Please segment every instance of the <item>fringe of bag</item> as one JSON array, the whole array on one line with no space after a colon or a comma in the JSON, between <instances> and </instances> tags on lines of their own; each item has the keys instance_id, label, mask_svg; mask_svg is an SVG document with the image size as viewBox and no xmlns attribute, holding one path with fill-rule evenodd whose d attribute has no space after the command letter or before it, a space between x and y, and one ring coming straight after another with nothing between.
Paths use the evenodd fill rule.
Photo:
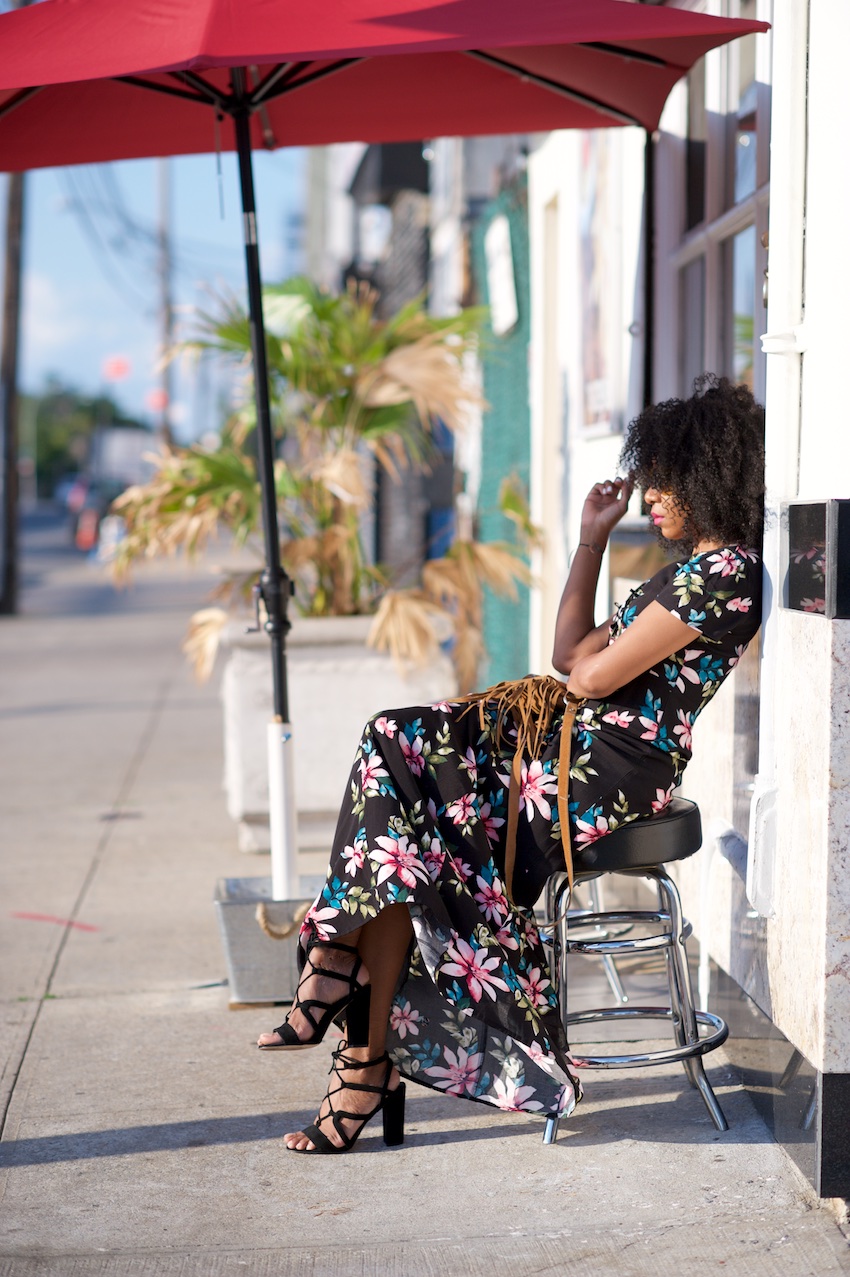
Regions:
<instances>
[{"instance_id":1,"label":"fringe of bag","mask_svg":"<svg viewBox=\"0 0 850 1277\"><path fill-rule=\"evenodd\" d=\"M565 683L549 675L528 675L521 679L502 682L482 691L454 699L467 705L466 713L477 705L481 730L485 730L487 711L495 712L495 739L507 744L509 726L516 730L516 741L510 776L505 846L505 888L508 898L513 902L512 888L515 863L522 761L525 754L538 758L555 717L559 712L564 714L559 752L558 807L563 854L569 885L568 901L573 889L574 874L569 821L568 798L570 748L575 715L583 701L569 694Z\"/></svg>"}]
</instances>

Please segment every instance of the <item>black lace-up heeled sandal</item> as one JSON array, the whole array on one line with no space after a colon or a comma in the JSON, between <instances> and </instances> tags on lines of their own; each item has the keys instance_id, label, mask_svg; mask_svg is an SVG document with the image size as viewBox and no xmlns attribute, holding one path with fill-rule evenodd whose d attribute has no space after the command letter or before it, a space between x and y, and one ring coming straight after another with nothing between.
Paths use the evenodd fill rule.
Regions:
<instances>
[{"instance_id":1,"label":"black lace-up heeled sandal","mask_svg":"<svg viewBox=\"0 0 850 1277\"><path fill-rule=\"evenodd\" d=\"M381 1110L383 1114L383 1138L386 1146L398 1146L404 1142L405 1083L401 1081L394 1091L388 1089L393 1067L387 1052L374 1059L363 1061L346 1058L343 1045L334 1052L330 1076L338 1081L338 1085L330 1084L327 1095L328 1111L302 1132L315 1146L311 1149L288 1148L288 1151L311 1154L336 1154L348 1152L354 1147L364 1127ZM334 1097L346 1090L372 1093L378 1097L376 1105L368 1112L353 1112L334 1107ZM346 1081L343 1074L350 1071L359 1071L385 1063L384 1079L380 1086ZM320 1128L322 1123L331 1123L342 1144L333 1143ZM346 1120L360 1124L353 1134L348 1134L343 1124Z\"/></svg>"},{"instance_id":2,"label":"black lace-up heeled sandal","mask_svg":"<svg viewBox=\"0 0 850 1277\"><path fill-rule=\"evenodd\" d=\"M280 1043L257 1043L260 1050L292 1050L311 1047L322 1041L332 1021L345 1012L347 1045L355 1047L364 1047L368 1045L371 992L370 983L358 983L357 976L364 964L356 950L349 946L330 941L313 941L307 948L304 967L290 1012L285 1022L272 1031L282 1039ZM300 990L305 981L314 975L336 981L345 986L345 993L335 1001L328 1002L315 998L301 998ZM354 960L352 969L348 974L319 965L318 960L323 949L333 949L351 954ZM301 1012L314 1029L307 1039L300 1038L289 1022L291 1016L296 1010Z\"/></svg>"}]
</instances>

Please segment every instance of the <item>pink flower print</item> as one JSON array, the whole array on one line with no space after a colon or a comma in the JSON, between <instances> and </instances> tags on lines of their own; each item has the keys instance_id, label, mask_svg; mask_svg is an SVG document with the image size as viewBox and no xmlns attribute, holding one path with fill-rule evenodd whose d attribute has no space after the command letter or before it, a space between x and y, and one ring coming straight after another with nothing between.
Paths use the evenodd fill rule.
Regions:
<instances>
[{"instance_id":1,"label":"pink flower print","mask_svg":"<svg viewBox=\"0 0 850 1277\"><path fill-rule=\"evenodd\" d=\"M399 742L402 754L411 773L416 776L420 776L424 770L423 741L421 737L416 736L411 744L405 735L400 735Z\"/></svg>"},{"instance_id":2,"label":"pink flower print","mask_svg":"<svg viewBox=\"0 0 850 1277\"><path fill-rule=\"evenodd\" d=\"M688 667L687 663L701 659L703 652L699 649L685 649L682 655L682 662L679 673L680 677L676 684L682 692L685 688L682 679L686 679L691 682L696 684L700 683L699 673L693 669Z\"/></svg>"},{"instance_id":3,"label":"pink flower print","mask_svg":"<svg viewBox=\"0 0 850 1277\"><path fill-rule=\"evenodd\" d=\"M729 600L726 605L728 611L729 610L745 613L749 612L752 605L752 599L738 597Z\"/></svg>"},{"instance_id":4,"label":"pink flower print","mask_svg":"<svg viewBox=\"0 0 850 1277\"><path fill-rule=\"evenodd\" d=\"M452 712L452 707L446 700L432 704L430 707L432 711L437 711L449 714Z\"/></svg>"},{"instance_id":5,"label":"pink flower print","mask_svg":"<svg viewBox=\"0 0 850 1277\"><path fill-rule=\"evenodd\" d=\"M447 805L446 811L455 825L467 825L476 818L475 803L475 798L473 794L465 794L458 799Z\"/></svg>"},{"instance_id":6,"label":"pink flower print","mask_svg":"<svg viewBox=\"0 0 850 1277\"><path fill-rule=\"evenodd\" d=\"M527 766L524 760L522 766L519 805L520 812L525 808L529 824L532 820L536 809L544 819L551 820L551 807L545 796L557 793L557 779L550 773L546 773L541 762L535 759Z\"/></svg>"},{"instance_id":7,"label":"pink flower print","mask_svg":"<svg viewBox=\"0 0 850 1277\"><path fill-rule=\"evenodd\" d=\"M380 848L369 852L370 861L381 865L377 878L379 884L395 876L408 888L415 888L418 879L425 882L429 881L429 875L420 857L418 847L411 845L407 835L402 835L397 839L387 836L381 836L375 839Z\"/></svg>"},{"instance_id":8,"label":"pink flower print","mask_svg":"<svg viewBox=\"0 0 850 1277\"><path fill-rule=\"evenodd\" d=\"M726 548L717 553L709 556L708 561L710 565L709 574L719 573L723 577L737 573L741 566L740 558L733 550Z\"/></svg>"},{"instance_id":9,"label":"pink flower print","mask_svg":"<svg viewBox=\"0 0 850 1277\"><path fill-rule=\"evenodd\" d=\"M688 717L683 710L679 709L676 714L680 722L673 729L673 734L679 738L679 744L686 750L691 750L692 746L692 724Z\"/></svg>"},{"instance_id":10,"label":"pink flower print","mask_svg":"<svg viewBox=\"0 0 850 1277\"><path fill-rule=\"evenodd\" d=\"M825 613L825 599L821 598L805 598L800 601L802 611L810 613Z\"/></svg>"},{"instance_id":11,"label":"pink flower print","mask_svg":"<svg viewBox=\"0 0 850 1277\"><path fill-rule=\"evenodd\" d=\"M453 856L450 856L451 863L456 873L462 882L466 882L472 875L472 869L469 864Z\"/></svg>"},{"instance_id":12,"label":"pink flower print","mask_svg":"<svg viewBox=\"0 0 850 1277\"><path fill-rule=\"evenodd\" d=\"M551 1074L553 1071L553 1060L550 1054L544 1050L539 1042L533 1042L526 1046L520 1043L517 1043L533 1063L538 1067Z\"/></svg>"},{"instance_id":13,"label":"pink flower print","mask_svg":"<svg viewBox=\"0 0 850 1277\"><path fill-rule=\"evenodd\" d=\"M526 917L523 924L524 935L528 944L535 946L540 943L540 935L536 924L533 919Z\"/></svg>"},{"instance_id":14,"label":"pink flower print","mask_svg":"<svg viewBox=\"0 0 850 1277\"><path fill-rule=\"evenodd\" d=\"M655 740L658 734L660 726L656 720L640 716L639 721L646 729L641 735L640 739L651 741Z\"/></svg>"},{"instance_id":15,"label":"pink flower print","mask_svg":"<svg viewBox=\"0 0 850 1277\"><path fill-rule=\"evenodd\" d=\"M434 836L424 851L423 859L431 880L436 882L445 862L446 854L439 839Z\"/></svg>"},{"instance_id":16,"label":"pink flower print","mask_svg":"<svg viewBox=\"0 0 850 1277\"><path fill-rule=\"evenodd\" d=\"M435 1078L435 1087L453 1095L474 1094L484 1057L479 1051L471 1054L463 1047L458 1047L457 1055L449 1048L444 1049L444 1058L448 1067L432 1066L424 1070L424 1074Z\"/></svg>"},{"instance_id":17,"label":"pink flower print","mask_svg":"<svg viewBox=\"0 0 850 1277\"><path fill-rule=\"evenodd\" d=\"M600 815L596 819L595 824L577 819L576 824L577 833L575 841L577 845L589 845L609 833L609 826L608 819Z\"/></svg>"},{"instance_id":18,"label":"pink flower print","mask_svg":"<svg viewBox=\"0 0 850 1277\"><path fill-rule=\"evenodd\" d=\"M350 846L346 846L342 852L342 859L346 861L349 872L354 872L359 871L363 867L366 857L366 847L365 842L361 839L356 839L354 844Z\"/></svg>"},{"instance_id":19,"label":"pink flower print","mask_svg":"<svg viewBox=\"0 0 850 1277\"><path fill-rule=\"evenodd\" d=\"M530 1111L543 1109L543 1104L539 1101L535 1101L531 1098L536 1092L533 1086L518 1086L516 1079L509 1079L495 1078L494 1083L495 1105L501 1109L507 1111Z\"/></svg>"},{"instance_id":20,"label":"pink flower print","mask_svg":"<svg viewBox=\"0 0 850 1277\"><path fill-rule=\"evenodd\" d=\"M495 988L507 992L509 987L501 978L493 974L494 970L500 966L500 960L497 956L487 957L487 950L482 947L473 948L465 939L458 937L448 948L445 955L452 960L441 967L440 974L453 975L465 982L470 996L474 1002L479 1003L484 993L495 1002Z\"/></svg>"},{"instance_id":21,"label":"pink flower print","mask_svg":"<svg viewBox=\"0 0 850 1277\"><path fill-rule=\"evenodd\" d=\"M402 1004L394 1003L391 1010L389 1021L389 1028L403 1040L408 1033L412 1036L418 1036L419 1032L418 1024L421 1018L419 1012L412 1007L408 1000Z\"/></svg>"},{"instance_id":22,"label":"pink flower print","mask_svg":"<svg viewBox=\"0 0 850 1277\"><path fill-rule=\"evenodd\" d=\"M427 812L432 822L436 823L437 819L437 811L435 801L429 798L427 804Z\"/></svg>"},{"instance_id":23,"label":"pink flower print","mask_svg":"<svg viewBox=\"0 0 850 1277\"><path fill-rule=\"evenodd\" d=\"M491 803L483 803L480 807L480 817L484 827L490 847L494 845L499 841L498 829L506 823L503 818L496 817L491 814Z\"/></svg>"},{"instance_id":24,"label":"pink flower print","mask_svg":"<svg viewBox=\"0 0 850 1277\"><path fill-rule=\"evenodd\" d=\"M467 747L466 753L463 759L459 759L459 764L466 772L469 778L470 785L474 787L476 784L478 776L478 767L475 752L471 747Z\"/></svg>"},{"instance_id":25,"label":"pink flower print","mask_svg":"<svg viewBox=\"0 0 850 1277\"><path fill-rule=\"evenodd\" d=\"M672 785L665 791L658 787L656 791L656 799L652 802L651 807L653 813L658 813L664 810L671 802L674 785Z\"/></svg>"},{"instance_id":26,"label":"pink flower print","mask_svg":"<svg viewBox=\"0 0 850 1277\"><path fill-rule=\"evenodd\" d=\"M330 919L338 916L339 912L337 908L330 907L318 908L322 899L321 895L305 916L303 926L312 926L320 940L329 940L337 931L336 927L330 925Z\"/></svg>"},{"instance_id":27,"label":"pink flower print","mask_svg":"<svg viewBox=\"0 0 850 1277\"><path fill-rule=\"evenodd\" d=\"M501 923L509 911L509 905L506 897L503 892L501 883L498 877L494 878L493 883L489 885L483 877L477 876L477 882L479 889L474 898L481 908L481 912L485 918L497 924Z\"/></svg>"},{"instance_id":28,"label":"pink flower print","mask_svg":"<svg viewBox=\"0 0 850 1277\"><path fill-rule=\"evenodd\" d=\"M505 923L494 932L494 936L498 944L503 948L509 950L519 950L519 942L513 933L509 924Z\"/></svg>"},{"instance_id":29,"label":"pink flower print","mask_svg":"<svg viewBox=\"0 0 850 1277\"><path fill-rule=\"evenodd\" d=\"M380 792L382 778L388 778L388 772L382 767L383 759L376 751L370 755L362 757L359 766L361 778L361 784L364 794L372 793L376 794Z\"/></svg>"},{"instance_id":30,"label":"pink flower print","mask_svg":"<svg viewBox=\"0 0 850 1277\"><path fill-rule=\"evenodd\" d=\"M382 715L375 720L374 726L377 731L391 739L394 737L398 730L398 726L395 720L386 717Z\"/></svg>"},{"instance_id":31,"label":"pink flower print","mask_svg":"<svg viewBox=\"0 0 850 1277\"><path fill-rule=\"evenodd\" d=\"M624 711L622 712L614 710L610 712L602 717L603 722L622 728L626 729L634 719L634 715L631 715Z\"/></svg>"},{"instance_id":32,"label":"pink flower print","mask_svg":"<svg viewBox=\"0 0 850 1277\"><path fill-rule=\"evenodd\" d=\"M529 1002L535 1007L548 1005L548 998L545 990L552 988L549 978L545 977L539 968L531 968L526 976L519 975L518 980Z\"/></svg>"}]
</instances>

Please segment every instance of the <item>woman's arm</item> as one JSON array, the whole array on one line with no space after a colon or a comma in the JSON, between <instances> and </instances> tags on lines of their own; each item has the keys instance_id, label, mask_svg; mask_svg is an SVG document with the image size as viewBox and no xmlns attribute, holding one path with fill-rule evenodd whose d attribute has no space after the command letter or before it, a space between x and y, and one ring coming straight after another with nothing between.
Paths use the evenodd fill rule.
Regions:
<instances>
[{"instance_id":1,"label":"woman's arm","mask_svg":"<svg viewBox=\"0 0 850 1277\"><path fill-rule=\"evenodd\" d=\"M576 550L561 600L556 621L552 663L562 674L571 672L576 662L591 654L600 652L608 642L608 622L596 627L594 616L594 602L603 553L612 530L625 514L632 488L630 480L617 479L595 484L585 501L581 524L580 543Z\"/></svg>"},{"instance_id":2,"label":"woman's arm","mask_svg":"<svg viewBox=\"0 0 850 1277\"><path fill-rule=\"evenodd\" d=\"M653 600L614 642L600 650L586 654L574 663L569 673L568 690L577 696L603 699L644 672L694 641L699 633L673 614L658 602Z\"/></svg>"}]
</instances>

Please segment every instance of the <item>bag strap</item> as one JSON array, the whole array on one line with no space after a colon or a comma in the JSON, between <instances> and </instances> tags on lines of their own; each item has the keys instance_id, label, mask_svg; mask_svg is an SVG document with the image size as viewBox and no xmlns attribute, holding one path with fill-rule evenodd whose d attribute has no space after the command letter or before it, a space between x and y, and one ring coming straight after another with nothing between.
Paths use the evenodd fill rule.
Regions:
<instances>
[{"instance_id":1,"label":"bag strap","mask_svg":"<svg viewBox=\"0 0 850 1277\"><path fill-rule=\"evenodd\" d=\"M563 854L571 896L574 884L574 867L572 854L569 809L569 777L572 734L577 711L584 704L584 700L575 697L567 691L560 743L557 800Z\"/></svg>"}]
</instances>

